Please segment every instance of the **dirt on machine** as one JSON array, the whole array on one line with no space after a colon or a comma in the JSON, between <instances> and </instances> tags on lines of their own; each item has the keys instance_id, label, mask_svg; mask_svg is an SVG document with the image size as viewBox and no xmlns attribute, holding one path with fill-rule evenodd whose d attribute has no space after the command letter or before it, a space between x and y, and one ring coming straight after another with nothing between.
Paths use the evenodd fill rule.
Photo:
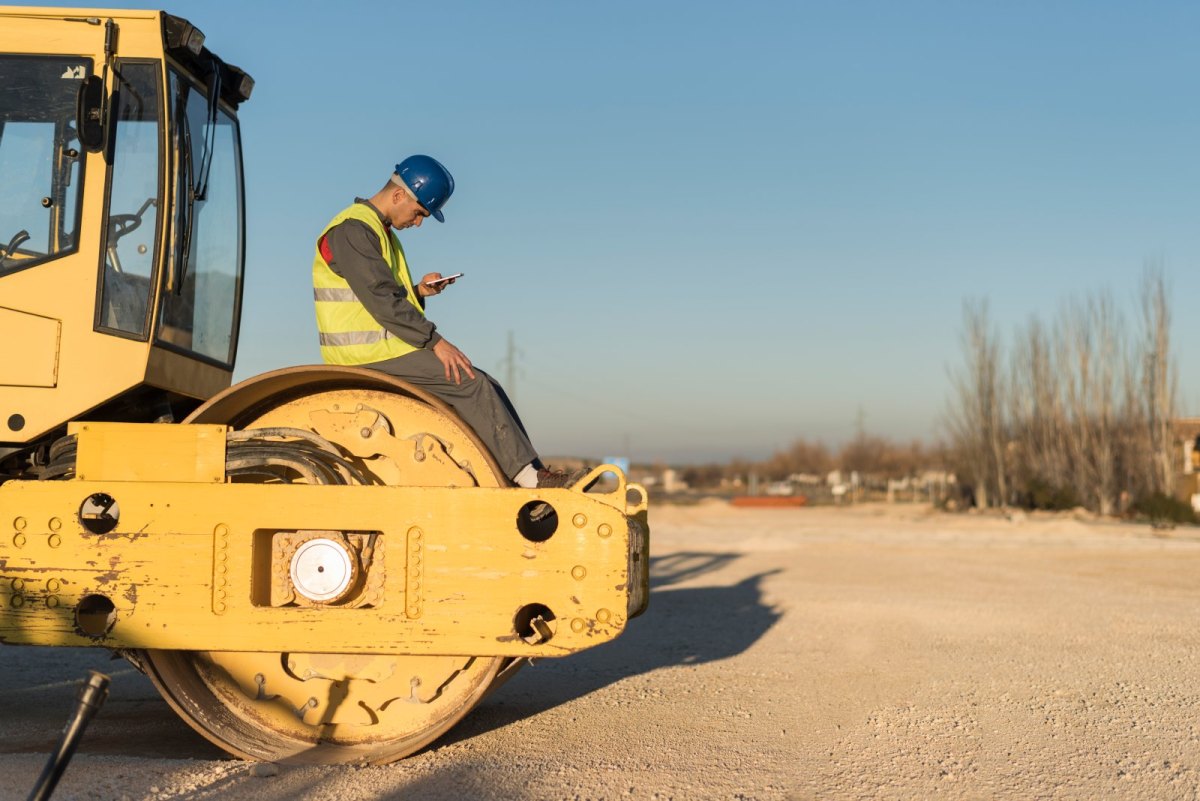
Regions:
<instances>
[{"instance_id":1,"label":"dirt on machine","mask_svg":"<svg viewBox=\"0 0 1200 801\"><path fill-rule=\"evenodd\" d=\"M565 656L614 639L648 605L647 494L616 467L602 464L573 488L531 490L512 486L484 445L445 403L403 381L368 369L311 365L272 372L231 387L241 309L245 232L238 109L250 98L254 80L210 51L199 27L165 12L0 7L0 472L0 643L12 646L90 646L111 649L145 673L184 720L211 741L241 758L300 763L387 763L431 743L530 659Z\"/></svg>"}]
</instances>

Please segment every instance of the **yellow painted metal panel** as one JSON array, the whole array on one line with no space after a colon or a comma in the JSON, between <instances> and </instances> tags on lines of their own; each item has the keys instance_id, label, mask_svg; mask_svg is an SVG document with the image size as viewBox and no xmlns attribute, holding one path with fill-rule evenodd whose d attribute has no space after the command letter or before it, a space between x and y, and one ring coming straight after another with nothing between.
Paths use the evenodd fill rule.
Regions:
<instances>
[{"instance_id":1,"label":"yellow painted metal panel","mask_svg":"<svg viewBox=\"0 0 1200 801\"><path fill-rule=\"evenodd\" d=\"M76 477L80 479L101 478L112 481L183 482L223 483L225 478L225 446L228 427L221 425L193 425L187 426L104 423L71 423L67 430L78 437Z\"/></svg>"},{"instance_id":2,"label":"yellow painted metal panel","mask_svg":"<svg viewBox=\"0 0 1200 801\"><path fill-rule=\"evenodd\" d=\"M191 373L183 357L153 356L150 343L93 331L96 306L98 266L102 261L100 241L109 166L101 153L85 153L80 194L82 217L76 251L35 267L0 276L0 297L5 307L62 322L55 383L7 386L3 393L4 415L19 414L25 422L19 430L0 428L6 442L28 442L145 382L191 397L205 398L229 385L230 372L191 361ZM164 59L161 11L0 6L0 51L7 53L70 54L91 59L94 72L102 71L106 20L113 19L118 26L117 57ZM160 207L161 219L171 219L172 211Z\"/></svg>"},{"instance_id":3,"label":"yellow painted metal panel","mask_svg":"<svg viewBox=\"0 0 1200 801\"><path fill-rule=\"evenodd\" d=\"M0 7L0 47L4 52L21 53L88 55L103 49L104 27L80 22L65 22L48 25L47 18L30 12L43 11L47 9L25 9Z\"/></svg>"},{"instance_id":4,"label":"yellow painted metal panel","mask_svg":"<svg viewBox=\"0 0 1200 801\"><path fill-rule=\"evenodd\" d=\"M5 342L4 357L0 361L0 386L17 386L51 388L57 384L58 360L61 335L61 324L59 320L0 307L0 342Z\"/></svg>"},{"instance_id":5,"label":"yellow painted metal panel","mask_svg":"<svg viewBox=\"0 0 1200 801\"><path fill-rule=\"evenodd\" d=\"M644 548L625 514L624 494L597 495L568 490L232 484L76 482L10 482L0 487L0 643L198 650L289 651L546 657L564 655L608 641L624 630L632 594L642 595ZM255 589L289 566L271 561L273 534L305 530L376 532L386 570L378 603L367 606L270 606ZM116 623L106 637L90 638L76 632L75 609L82 599L97 593L113 603ZM529 542L516 528L520 508L536 500L549 502L558 510L559 528L546 542ZM541 603L553 613L553 634L547 642L532 644L518 636L513 623L520 609ZM105 534L90 533L79 516L84 501L101 493L119 514L119 524Z\"/></svg>"},{"instance_id":6,"label":"yellow painted metal panel","mask_svg":"<svg viewBox=\"0 0 1200 801\"><path fill-rule=\"evenodd\" d=\"M160 57L163 49L161 31L160 12L119 10L0 6L0 47L4 52L29 53L98 54L102 52L105 33L104 22L111 19L119 26L118 55L124 57Z\"/></svg>"},{"instance_id":7,"label":"yellow painted metal panel","mask_svg":"<svg viewBox=\"0 0 1200 801\"><path fill-rule=\"evenodd\" d=\"M2 5L0 9L0 16L12 15L29 18L47 18L51 19L72 18L87 18L91 17L127 19L154 19L159 15L160 11L150 10L122 9L111 9L91 7L39 7Z\"/></svg>"}]
</instances>

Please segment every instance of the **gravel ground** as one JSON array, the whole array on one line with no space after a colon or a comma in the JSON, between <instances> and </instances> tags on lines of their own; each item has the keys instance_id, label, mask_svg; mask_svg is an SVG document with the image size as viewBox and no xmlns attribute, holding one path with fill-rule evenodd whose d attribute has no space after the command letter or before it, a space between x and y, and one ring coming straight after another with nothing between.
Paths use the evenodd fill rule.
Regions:
<instances>
[{"instance_id":1,"label":"gravel ground","mask_svg":"<svg viewBox=\"0 0 1200 801\"><path fill-rule=\"evenodd\" d=\"M0 649L0 799L25 799L65 719L77 681L92 667L114 674L111 694L55 793L55 801L131 799L623 799L1200 798L1200 629L1200 531L1186 528L1157 535L1146 527L1053 516L940 515L915 506L741 510L710 504L652 509L654 590L650 611L615 642L565 660L545 660L517 675L440 742L403 762L380 768L280 768L230 760L180 722L144 679L125 663L88 649Z\"/></svg>"}]
</instances>

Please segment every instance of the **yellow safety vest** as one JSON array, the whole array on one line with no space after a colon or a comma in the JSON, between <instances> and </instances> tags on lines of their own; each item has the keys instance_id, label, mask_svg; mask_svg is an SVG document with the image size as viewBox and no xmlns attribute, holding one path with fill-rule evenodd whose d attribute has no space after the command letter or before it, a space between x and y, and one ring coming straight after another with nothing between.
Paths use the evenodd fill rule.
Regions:
<instances>
[{"instance_id":1,"label":"yellow safety vest","mask_svg":"<svg viewBox=\"0 0 1200 801\"><path fill-rule=\"evenodd\" d=\"M367 223L379 237L382 256L389 265L396 281L407 290L407 300L423 315L424 311L418 301L402 248L393 231L385 226L376 211L365 203L355 203L334 217L318 237L313 266L313 279L315 310L322 358L327 363L342 365L361 365L403 356L418 349L385 329L374 319L354 294L348 283L328 266L320 252L319 243L329 230L344 221L352 219Z\"/></svg>"}]
</instances>

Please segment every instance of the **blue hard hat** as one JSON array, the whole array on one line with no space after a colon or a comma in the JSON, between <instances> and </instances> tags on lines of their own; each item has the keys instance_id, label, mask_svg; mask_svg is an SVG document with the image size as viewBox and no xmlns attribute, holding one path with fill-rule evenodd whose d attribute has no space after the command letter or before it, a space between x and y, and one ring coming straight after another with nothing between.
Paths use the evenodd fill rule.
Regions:
<instances>
[{"instance_id":1,"label":"blue hard hat","mask_svg":"<svg viewBox=\"0 0 1200 801\"><path fill-rule=\"evenodd\" d=\"M395 172L410 190L424 209L439 222L444 222L444 216L441 209L454 191L454 180L446 168L436 160L426 155L412 155L396 165Z\"/></svg>"}]
</instances>

